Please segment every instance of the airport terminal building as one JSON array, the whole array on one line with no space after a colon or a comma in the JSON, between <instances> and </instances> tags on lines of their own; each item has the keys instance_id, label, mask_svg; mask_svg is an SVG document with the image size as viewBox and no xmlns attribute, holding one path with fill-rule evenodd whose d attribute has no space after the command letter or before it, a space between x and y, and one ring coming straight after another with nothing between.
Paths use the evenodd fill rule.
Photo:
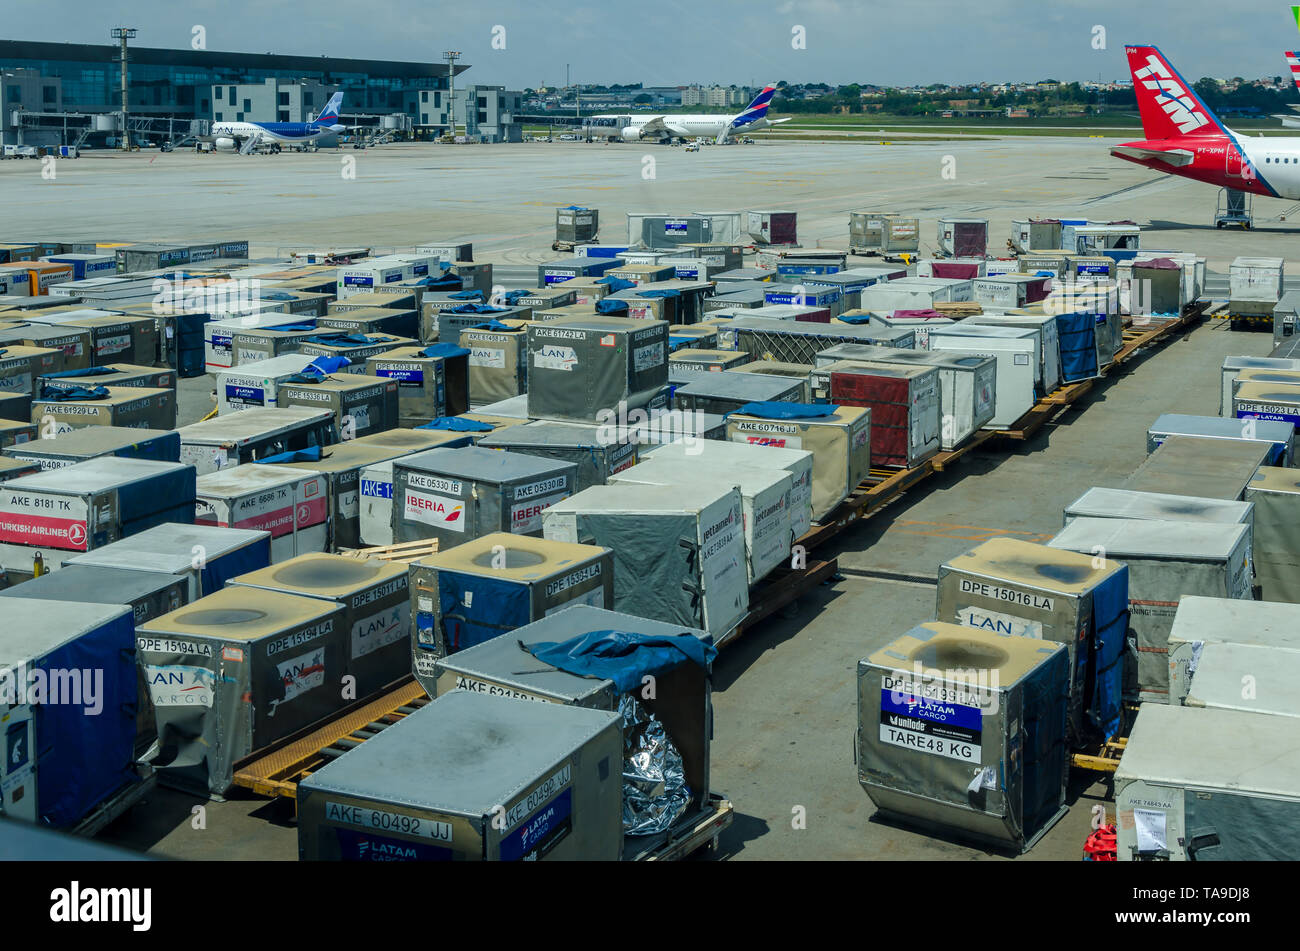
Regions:
<instances>
[{"instance_id":1,"label":"airport terminal building","mask_svg":"<svg viewBox=\"0 0 1300 951\"><path fill-rule=\"evenodd\" d=\"M302 121L313 119L335 89L345 92L343 115L407 115L417 134L431 135L445 133L448 121L449 64L384 60L140 47L130 47L128 62L130 116L161 120ZM69 115L96 116L120 110L118 46L0 40L0 142L43 145L62 142ZM456 122L484 126L482 133L508 139L509 112L486 108L487 100L468 88L457 90ZM470 66L455 65L457 76ZM477 106L467 114L461 103ZM88 125L83 118L75 129Z\"/></svg>"}]
</instances>

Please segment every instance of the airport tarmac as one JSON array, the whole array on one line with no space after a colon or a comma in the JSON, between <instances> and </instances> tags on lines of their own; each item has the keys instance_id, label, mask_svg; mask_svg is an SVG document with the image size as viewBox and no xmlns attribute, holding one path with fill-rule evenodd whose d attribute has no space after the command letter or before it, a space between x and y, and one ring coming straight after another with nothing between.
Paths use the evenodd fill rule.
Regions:
<instances>
[{"instance_id":1,"label":"airport tarmac","mask_svg":"<svg viewBox=\"0 0 1300 951\"><path fill-rule=\"evenodd\" d=\"M698 153L654 147L560 143L507 146L390 146L371 151L269 156L171 154L99 155L59 163L57 180L13 191L22 174L38 175L36 163L0 162L0 187L34 234L110 234L129 239L249 238L257 255L306 244L394 247L430 240L473 240L480 259L516 266L552 258L553 207L576 203L600 208L606 241L620 240L625 210L791 209L798 211L802 242L843 247L849 210L869 208L921 216L926 245L941 214L990 217L990 233L1000 246L1014 216L1077 214L1095 219L1131 219L1144 226L1143 245L1197 251L1219 272L1238 254L1286 256L1294 225L1266 219L1287 213L1285 202L1258 200L1256 231L1222 232L1211 227L1215 189L1153 174L1106 156L1104 139L1035 138L883 147L818 143L707 148ZM1022 446L976 452L955 470L926 482L816 555L837 554L843 577L806 598L789 617L772 617L725 651L715 663L713 785L736 804L736 821L721 837L719 855L739 859L973 859L1001 857L986 849L876 821L853 762L857 659L934 614L934 577L941 562L997 534L1043 541L1061 526L1061 507L1093 485L1117 486L1145 457L1145 429L1162 412L1217 414L1222 357L1269 352L1268 334L1229 331L1223 321L1210 320L1128 367ZM297 855L292 806L236 794L215 804L163 789L104 833L105 840L178 858L293 860ZM1096 803L1107 803L1108 784L1076 772L1067 815L1024 859L1078 861ZM210 409L211 377L182 382L182 423ZM338 177L343 158L356 157L356 180ZM655 158L655 179L641 178L644 155ZM941 177L946 155L955 156L956 178Z\"/></svg>"}]
</instances>

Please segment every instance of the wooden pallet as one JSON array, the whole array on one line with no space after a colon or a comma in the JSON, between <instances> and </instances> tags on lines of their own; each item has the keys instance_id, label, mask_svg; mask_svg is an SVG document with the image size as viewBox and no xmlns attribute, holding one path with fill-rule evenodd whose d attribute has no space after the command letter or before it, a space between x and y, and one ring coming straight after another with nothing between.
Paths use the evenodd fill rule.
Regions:
<instances>
[{"instance_id":1,"label":"wooden pallet","mask_svg":"<svg viewBox=\"0 0 1300 951\"><path fill-rule=\"evenodd\" d=\"M427 539L391 545L354 549L339 549L338 554L348 557L409 564L420 558L438 553L438 539Z\"/></svg>"},{"instance_id":2,"label":"wooden pallet","mask_svg":"<svg viewBox=\"0 0 1300 951\"><path fill-rule=\"evenodd\" d=\"M298 782L361 742L427 704L429 700L423 688L410 677L397 687L344 713L340 716L301 735L246 758L235 764L232 783L264 797L296 799Z\"/></svg>"}]
</instances>

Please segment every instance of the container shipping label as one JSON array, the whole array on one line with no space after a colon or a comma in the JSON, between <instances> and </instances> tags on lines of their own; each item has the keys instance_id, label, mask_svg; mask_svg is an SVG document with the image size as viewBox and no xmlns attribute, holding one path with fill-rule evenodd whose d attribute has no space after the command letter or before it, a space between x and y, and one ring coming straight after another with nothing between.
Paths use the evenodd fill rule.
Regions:
<instances>
[{"instance_id":1,"label":"container shipping label","mask_svg":"<svg viewBox=\"0 0 1300 951\"><path fill-rule=\"evenodd\" d=\"M391 499L393 492L393 482L367 478L362 478L360 482L360 495L365 498Z\"/></svg>"},{"instance_id":2,"label":"container shipping label","mask_svg":"<svg viewBox=\"0 0 1300 951\"><path fill-rule=\"evenodd\" d=\"M980 707L905 692L882 685L880 705L880 727L879 738L881 742L925 753L977 764L981 762L982 713Z\"/></svg>"},{"instance_id":3,"label":"container shipping label","mask_svg":"<svg viewBox=\"0 0 1300 951\"><path fill-rule=\"evenodd\" d=\"M284 693L282 702L287 702L312 689L322 686L325 681L324 648L320 647L308 653L278 663L277 668Z\"/></svg>"},{"instance_id":4,"label":"container shipping label","mask_svg":"<svg viewBox=\"0 0 1300 951\"><path fill-rule=\"evenodd\" d=\"M1041 621L1026 619L974 606L958 607L956 614L956 623L961 625L988 631L999 634L1042 639L1043 635L1043 626Z\"/></svg>"},{"instance_id":5,"label":"container shipping label","mask_svg":"<svg viewBox=\"0 0 1300 951\"><path fill-rule=\"evenodd\" d=\"M394 365L386 367L378 367L375 372L377 376L389 378L399 381L399 385L408 386L423 384L424 378L423 368L417 365Z\"/></svg>"},{"instance_id":6,"label":"container shipping label","mask_svg":"<svg viewBox=\"0 0 1300 951\"><path fill-rule=\"evenodd\" d=\"M543 512L554 504L568 498L569 493L565 491L541 498L531 499L513 504L511 508L511 517L510 532L516 534L525 534L542 531Z\"/></svg>"},{"instance_id":7,"label":"container shipping label","mask_svg":"<svg viewBox=\"0 0 1300 951\"><path fill-rule=\"evenodd\" d=\"M225 389L226 402L232 405L238 405L259 407L266 405L265 390L261 387L241 385L226 384Z\"/></svg>"},{"instance_id":8,"label":"container shipping label","mask_svg":"<svg viewBox=\"0 0 1300 951\"><path fill-rule=\"evenodd\" d=\"M633 361L634 371L639 373L651 368L663 365L665 361L665 344L661 341L649 345L638 347L633 351Z\"/></svg>"},{"instance_id":9,"label":"container shipping label","mask_svg":"<svg viewBox=\"0 0 1300 951\"><path fill-rule=\"evenodd\" d=\"M567 371L572 371L578 364L578 358L574 348L547 344L534 351L534 366L538 368Z\"/></svg>"},{"instance_id":10,"label":"container shipping label","mask_svg":"<svg viewBox=\"0 0 1300 951\"><path fill-rule=\"evenodd\" d=\"M405 519L422 522L438 528L461 533L465 532L465 504L464 500L428 492L419 492L408 488L405 494L403 513Z\"/></svg>"},{"instance_id":11,"label":"container shipping label","mask_svg":"<svg viewBox=\"0 0 1300 951\"><path fill-rule=\"evenodd\" d=\"M10 490L0 493L0 542L53 548L72 551L86 551L88 540L88 506L84 499Z\"/></svg>"},{"instance_id":12,"label":"container shipping label","mask_svg":"<svg viewBox=\"0 0 1300 951\"><path fill-rule=\"evenodd\" d=\"M127 333L117 334L102 337L97 340L95 346L96 354L101 357L120 353L130 349L132 344L131 335ZM229 352L230 338L224 337L224 352ZM217 347L217 339L214 335L213 342L214 348Z\"/></svg>"},{"instance_id":13,"label":"container shipping label","mask_svg":"<svg viewBox=\"0 0 1300 951\"><path fill-rule=\"evenodd\" d=\"M469 358L469 365L498 369L505 369L505 349L474 346L471 351Z\"/></svg>"},{"instance_id":14,"label":"container shipping label","mask_svg":"<svg viewBox=\"0 0 1300 951\"><path fill-rule=\"evenodd\" d=\"M323 493L313 498L294 500L287 487L239 500L233 508L230 527L269 531L274 539L293 533L295 529L300 530L325 522L328 518L327 499Z\"/></svg>"},{"instance_id":15,"label":"container shipping label","mask_svg":"<svg viewBox=\"0 0 1300 951\"><path fill-rule=\"evenodd\" d=\"M1053 598L1040 594L1002 586L966 577L960 579L960 592L966 594L1025 607L1048 614L1055 610L1055 603Z\"/></svg>"},{"instance_id":16,"label":"container shipping label","mask_svg":"<svg viewBox=\"0 0 1300 951\"><path fill-rule=\"evenodd\" d=\"M352 657L357 658L365 656L396 642L405 641L409 638L411 612L406 602L355 622L351 632Z\"/></svg>"},{"instance_id":17,"label":"container shipping label","mask_svg":"<svg viewBox=\"0 0 1300 951\"><path fill-rule=\"evenodd\" d=\"M364 828L422 838L448 843L452 842L452 824L424 817L407 815L369 807L326 801L325 818L327 822L351 825Z\"/></svg>"},{"instance_id":18,"label":"container shipping label","mask_svg":"<svg viewBox=\"0 0 1300 951\"><path fill-rule=\"evenodd\" d=\"M155 707L204 707L209 709L212 705L217 672L209 668L189 665L145 665L145 674L151 699Z\"/></svg>"}]
</instances>

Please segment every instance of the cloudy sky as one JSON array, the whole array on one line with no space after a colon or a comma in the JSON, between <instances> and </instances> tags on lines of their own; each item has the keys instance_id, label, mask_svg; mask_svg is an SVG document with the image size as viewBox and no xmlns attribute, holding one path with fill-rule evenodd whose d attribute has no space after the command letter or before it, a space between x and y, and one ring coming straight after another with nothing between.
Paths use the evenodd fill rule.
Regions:
<instances>
[{"instance_id":1,"label":"cloudy sky","mask_svg":"<svg viewBox=\"0 0 1300 951\"><path fill-rule=\"evenodd\" d=\"M1114 79L1127 77L1122 45L1134 42L1158 44L1186 77L1283 75L1283 50L1300 47L1300 36L1287 4L1249 0L1227 4L1205 0L1054 0L1050 4L1028 0L871 0L600 0L481 0L451 3L404 0L306 0L270 4L251 0L179 0L167 3L138 0L56 0L52 3L9 5L0 35L8 39L102 43L118 22L138 27L141 47L189 47L196 24L205 28L207 49L438 62L444 49L460 49L472 80L518 88L564 83L567 62L575 82L647 84L801 82L909 84L939 82Z\"/></svg>"}]
</instances>

